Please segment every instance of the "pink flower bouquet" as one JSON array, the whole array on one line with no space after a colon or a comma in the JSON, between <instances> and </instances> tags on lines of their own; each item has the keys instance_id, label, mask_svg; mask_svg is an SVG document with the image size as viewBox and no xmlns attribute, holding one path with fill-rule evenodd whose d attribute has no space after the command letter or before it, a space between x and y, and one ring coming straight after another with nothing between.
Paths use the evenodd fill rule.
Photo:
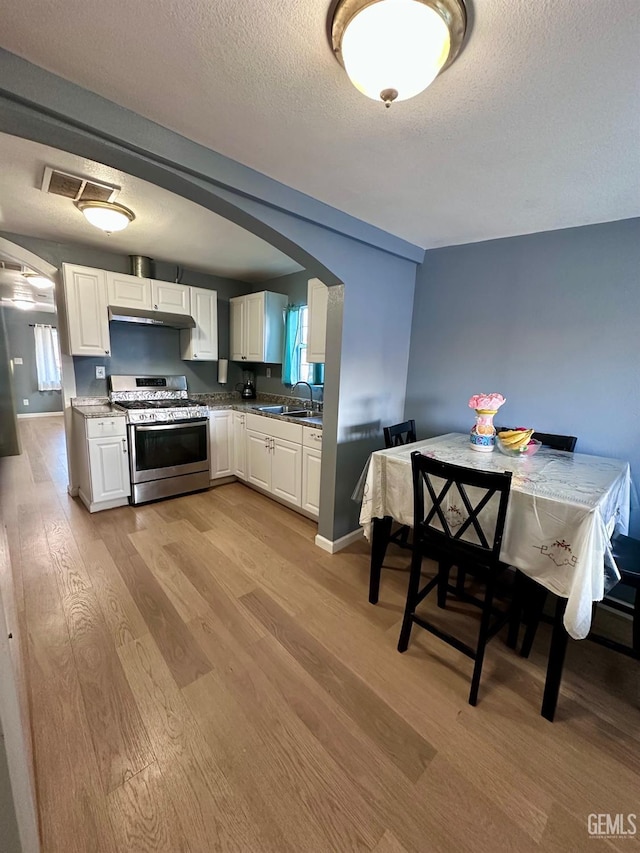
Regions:
<instances>
[{"instance_id":1,"label":"pink flower bouquet","mask_svg":"<svg viewBox=\"0 0 640 853\"><path fill-rule=\"evenodd\" d=\"M491 411L495 412L507 401L500 393L492 393L490 394L477 394L471 397L468 404L470 408L477 410Z\"/></svg>"}]
</instances>

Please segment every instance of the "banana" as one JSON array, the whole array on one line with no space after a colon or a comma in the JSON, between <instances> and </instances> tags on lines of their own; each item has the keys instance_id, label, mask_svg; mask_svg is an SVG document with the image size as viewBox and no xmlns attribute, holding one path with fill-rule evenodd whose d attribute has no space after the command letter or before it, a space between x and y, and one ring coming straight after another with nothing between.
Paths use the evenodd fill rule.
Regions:
<instances>
[{"instance_id":1,"label":"banana","mask_svg":"<svg viewBox=\"0 0 640 853\"><path fill-rule=\"evenodd\" d=\"M524 449L530 441L534 431L533 429L529 429L525 430L504 430L498 434L501 441L504 446L510 449Z\"/></svg>"}]
</instances>

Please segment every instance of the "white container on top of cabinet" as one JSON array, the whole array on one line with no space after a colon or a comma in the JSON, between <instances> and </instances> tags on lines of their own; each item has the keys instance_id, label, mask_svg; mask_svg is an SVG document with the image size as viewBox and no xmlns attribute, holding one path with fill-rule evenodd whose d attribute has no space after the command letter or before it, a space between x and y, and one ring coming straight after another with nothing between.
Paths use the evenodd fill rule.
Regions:
<instances>
[{"instance_id":1,"label":"white container on top of cabinet","mask_svg":"<svg viewBox=\"0 0 640 853\"><path fill-rule=\"evenodd\" d=\"M284 328L284 312L287 302L286 295L264 291L230 299L230 358L234 361L273 363L281 363Z\"/></svg>"},{"instance_id":2,"label":"white container on top of cabinet","mask_svg":"<svg viewBox=\"0 0 640 853\"><path fill-rule=\"evenodd\" d=\"M315 278L308 281L308 328L307 363L325 363L326 339L328 296L329 289L323 282Z\"/></svg>"}]
</instances>

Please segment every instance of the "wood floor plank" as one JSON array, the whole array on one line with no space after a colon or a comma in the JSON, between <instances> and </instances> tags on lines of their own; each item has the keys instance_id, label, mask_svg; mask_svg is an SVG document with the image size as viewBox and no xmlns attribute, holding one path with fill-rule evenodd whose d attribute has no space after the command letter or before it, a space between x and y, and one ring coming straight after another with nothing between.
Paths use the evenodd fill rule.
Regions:
<instances>
[{"instance_id":1,"label":"wood floor plank","mask_svg":"<svg viewBox=\"0 0 640 853\"><path fill-rule=\"evenodd\" d=\"M135 853L188 853L192 849L183 834L178 831L179 821L173 804L166 790L164 778L158 764L154 762L108 795L108 805L119 851L135 851Z\"/></svg>"},{"instance_id":2,"label":"wood floor plank","mask_svg":"<svg viewBox=\"0 0 640 853\"><path fill-rule=\"evenodd\" d=\"M194 630L200 629L203 645L208 641L207 652L215 663L211 674L185 688L183 692L202 732L214 753L223 763L224 772L244 790L252 788L252 776L261 780L262 796L285 837L290 838L295 849L370 850L382 835L383 827L379 826L374 811L337 765L300 722L257 666L251 664L249 656L230 642L226 644L215 628L198 619ZM260 792L253 788L252 802L256 810L265 815L257 804ZM231 756L227 744L237 743ZM299 815L299 822L294 824L294 815Z\"/></svg>"},{"instance_id":3,"label":"wood floor plank","mask_svg":"<svg viewBox=\"0 0 640 853\"><path fill-rule=\"evenodd\" d=\"M373 853L407 853L406 848L401 845L400 843L391 832L387 830L380 841L373 850Z\"/></svg>"},{"instance_id":4,"label":"wood floor plank","mask_svg":"<svg viewBox=\"0 0 640 853\"><path fill-rule=\"evenodd\" d=\"M397 766L414 782L418 779L435 754L435 749L373 692L370 687L358 678L333 655L295 622L290 616L262 591L258 590L242 597L241 602L252 613L307 671L358 724L389 758Z\"/></svg>"},{"instance_id":5,"label":"wood floor plank","mask_svg":"<svg viewBox=\"0 0 640 853\"><path fill-rule=\"evenodd\" d=\"M120 558L115 563L138 609L142 615L178 686L182 687L210 671L210 664L194 638L144 561L137 553L129 558Z\"/></svg>"},{"instance_id":6,"label":"wood floor plank","mask_svg":"<svg viewBox=\"0 0 640 853\"><path fill-rule=\"evenodd\" d=\"M87 590L66 597L63 601L75 662L83 696L88 724L105 792L109 792L123 783L156 759L140 716L93 591Z\"/></svg>"},{"instance_id":7,"label":"wood floor plank","mask_svg":"<svg viewBox=\"0 0 640 853\"><path fill-rule=\"evenodd\" d=\"M243 797L231 788L214 755L209 748L153 639L148 635L117 650L146 726L153 732L159 767L178 816L183 834L192 849L197 851L220 850L238 851L257 850L277 850L263 836L252 820Z\"/></svg>"},{"instance_id":8,"label":"wood floor plank","mask_svg":"<svg viewBox=\"0 0 640 853\"><path fill-rule=\"evenodd\" d=\"M26 583L27 615L29 634L29 669L37 792L43 850L47 853L86 853L90 850L102 853L115 853L116 848L91 739L85 708L51 558L39 557L31 562Z\"/></svg>"},{"instance_id":9,"label":"wood floor plank","mask_svg":"<svg viewBox=\"0 0 640 853\"><path fill-rule=\"evenodd\" d=\"M198 591L178 569L172 555L163 546L175 541L188 539L189 533L183 520L165 525L160 532L142 530L128 536L183 621L186 622L198 615L204 615L208 610L208 605Z\"/></svg>"},{"instance_id":10,"label":"wood floor plank","mask_svg":"<svg viewBox=\"0 0 640 853\"><path fill-rule=\"evenodd\" d=\"M85 567L115 646L120 646L147 633L149 629L133 600L104 542L100 539L91 543L91 547L84 554Z\"/></svg>"}]
</instances>

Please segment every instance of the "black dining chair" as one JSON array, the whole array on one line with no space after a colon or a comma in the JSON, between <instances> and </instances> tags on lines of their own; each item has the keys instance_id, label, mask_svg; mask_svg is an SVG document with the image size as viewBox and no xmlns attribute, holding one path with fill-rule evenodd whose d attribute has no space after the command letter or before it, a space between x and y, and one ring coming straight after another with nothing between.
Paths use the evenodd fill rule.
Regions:
<instances>
[{"instance_id":1,"label":"black dining chair","mask_svg":"<svg viewBox=\"0 0 640 853\"><path fill-rule=\"evenodd\" d=\"M485 472L435 460L417 451L411 454L413 483L414 517L412 562L405 611L397 651L407 651L413 624L423 628L454 647L475 661L469 697L469 704L476 705L486 646L488 642L508 621L510 613L493 607L496 578L504 567L499 558L511 484L511 473ZM480 599L463 593L463 599L481 609L480 627L475 648L468 645L416 613L416 607L436 588L438 607L444 607L448 593L457 593L457 589L448 582L453 565L473 570L474 575L481 576L485 584L484 596ZM422 560L425 555L438 561L437 575L420 590Z\"/></svg>"},{"instance_id":2,"label":"black dining chair","mask_svg":"<svg viewBox=\"0 0 640 853\"><path fill-rule=\"evenodd\" d=\"M415 419L411 419L404 422L383 428L385 444L385 448L388 449L417 442ZM401 525L398 529L391 534L388 542L392 542L402 548L408 549L412 548L409 542L410 527L406 525Z\"/></svg>"}]
</instances>

